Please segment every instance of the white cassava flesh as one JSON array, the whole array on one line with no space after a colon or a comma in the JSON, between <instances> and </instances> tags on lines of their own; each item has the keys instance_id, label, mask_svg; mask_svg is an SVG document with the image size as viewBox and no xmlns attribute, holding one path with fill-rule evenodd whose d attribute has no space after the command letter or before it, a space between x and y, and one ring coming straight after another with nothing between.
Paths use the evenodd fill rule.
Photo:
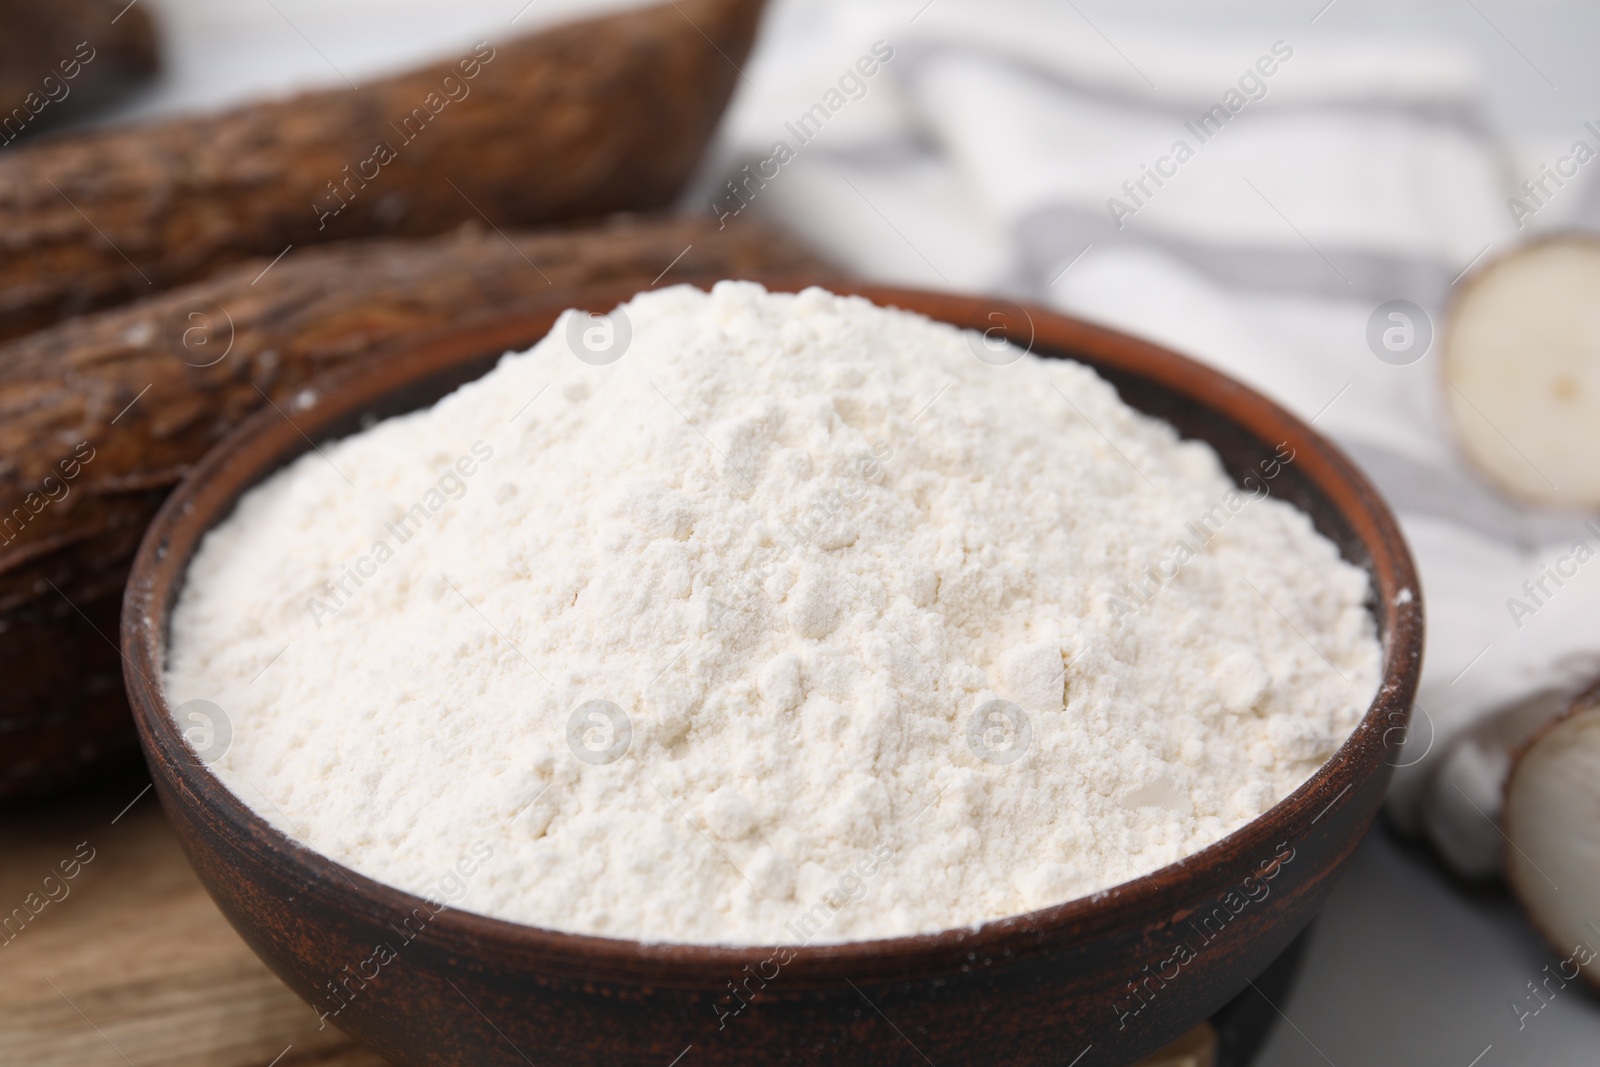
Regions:
<instances>
[{"instance_id":1,"label":"white cassava flesh","mask_svg":"<svg viewBox=\"0 0 1600 1067\"><path fill-rule=\"evenodd\" d=\"M1507 783L1504 828L1510 845L1505 856L1506 874L1535 924L1564 959L1571 959L1589 981L1600 987L1600 959L1594 952L1600 945L1600 688L1598 684L1576 700L1570 710L1543 732L1520 754Z\"/></svg>"},{"instance_id":2,"label":"white cassava flesh","mask_svg":"<svg viewBox=\"0 0 1600 1067\"><path fill-rule=\"evenodd\" d=\"M1493 877L1503 871L1504 840L1500 832L1506 783L1516 753L1536 734L1570 705L1573 690L1552 688L1539 691L1487 715L1441 754L1423 792L1419 807L1422 828L1447 865L1459 876L1472 879Z\"/></svg>"},{"instance_id":3,"label":"white cassava flesh","mask_svg":"<svg viewBox=\"0 0 1600 1067\"><path fill-rule=\"evenodd\" d=\"M1444 335L1443 360L1446 402L1465 453L1498 485L1518 497L1554 505L1588 507L1600 505L1600 241L1574 236L1540 241L1489 264L1469 283L1451 311Z\"/></svg>"}]
</instances>

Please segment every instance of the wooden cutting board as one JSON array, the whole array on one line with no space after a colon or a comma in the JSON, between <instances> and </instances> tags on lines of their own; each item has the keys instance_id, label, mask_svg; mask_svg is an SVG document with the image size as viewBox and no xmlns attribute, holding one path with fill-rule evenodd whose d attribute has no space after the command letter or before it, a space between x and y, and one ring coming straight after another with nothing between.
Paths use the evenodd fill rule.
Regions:
<instances>
[{"instance_id":1,"label":"wooden cutting board","mask_svg":"<svg viewBox=\"0 0 1600 1067\"><path fill-rule=\"evenodd\" d=\"M121 776L77 797L10 808L0 815L0 1053L1 1067L383 1067L386 1061L360 1048L334 1028L319 1029L317 1014L278 981L225 922L189 868L143 776ZM1214 1040L1209 1026L1203 1026L1138 1067L1212 1067Z\"/></svg>"},{"instance_id":2,"label":"wooden cutting board","mask_svg":"<svg viewBox=\"0 0 1600 1067\"><path fill-rule=\"evenodd\" d=\"M158 805L139 777L82 797L9 810L0 824L0 1065L20 1067L264 1067L276 1058L276 1067L382 1067L385 1061L361 1049L332 1027L319 1031L317 1015L277 980L234 933L192 874Z\"/></svg>"}]
</instances>

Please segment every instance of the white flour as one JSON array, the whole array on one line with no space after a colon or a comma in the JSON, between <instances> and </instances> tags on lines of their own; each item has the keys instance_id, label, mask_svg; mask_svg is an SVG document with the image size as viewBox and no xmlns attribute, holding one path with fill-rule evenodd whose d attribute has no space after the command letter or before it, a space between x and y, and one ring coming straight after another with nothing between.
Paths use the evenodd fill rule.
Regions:
<instances>
[{"instance_id":1,"label":"white flour","mask_svg":"<svg viewBox=\"0 0 1600 1067\"><path fill-rule=\"evenodd\" d=\"M385 883L422 893L477 840L493 849L461 907L567 931L666 941L772 943L888 936L968 925L1093 893L1184 857L1244 824L1300 785L1346 738L1376 691L1380 666L1363 572L1343 562L1300 512L1267 496L1288 455L1264 450L1252 501L1225 477L1213 451L1130 409L1087 367L1029 356L1003 367L975 358L976 335L815 290L793 297L726 282L709 295L682 286L630 302L631 348L606 367L575 359L564 328L438 404L307 455L251 492L201 546L174 615L167 689L172 701L213 700L232 722L232 745L212 768L253 810L309 846Z\"/></svg>"}]
</instances>

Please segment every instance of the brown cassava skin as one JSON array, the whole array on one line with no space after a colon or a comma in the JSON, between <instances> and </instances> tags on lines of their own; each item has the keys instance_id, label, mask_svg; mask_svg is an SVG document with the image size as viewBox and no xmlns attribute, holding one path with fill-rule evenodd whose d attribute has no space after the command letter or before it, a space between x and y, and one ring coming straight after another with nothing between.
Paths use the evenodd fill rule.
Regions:
<instances>
[{"instance_id":1,"label":"brown cassava skin","mask_svg":"<svg viewBox=\"0 0 1600 1067\"><path fill-rule=\"evenodd\" d=\"M269 260L252 261L205 282L68 322L0 346L0 673L6 692L0 707L0 797L51 788L133 741L115 645L116 619L129 563L150 517L190 465L248 415L271 402L293 412L293 396L320 375L382 358L385 346L526 309L561 304L594 285L649 286L753 276L820 275L824 266L785 235L742 221L723 230L705 218L621 218L597 229L505 234L479 227L424 241L375 239L293 252L261 275Z\"/></svg>"},{"instance_id":2,"label":"brown cassava skin","mask_svg":"<svg viewBox=\"0 0 1600 1067\"><path fill-rule=\"evenodd\" d=\"M699 160L738 77L761 15L761 0L677 0L667 4L568 24L463 50L454 58L396 77L237 108L226 113L85 133L0 152L0 338L18 335L62 318L201 278L233 263L296 246L364 236L429 236L474 219L505 227L663 207L671 202Z\"/></svg>"},{"instance_id":3,"label":"brown cassava skin","mask_svg":"<svg viewBox=\"0 0 1600 1067\"><path fill-rule=\"evenodd\" d=\"M126 0L0 0L0 150L109 102L154 74L159 64L155 30L143 5L128 5Z\"/></svg>"}]
</instances>

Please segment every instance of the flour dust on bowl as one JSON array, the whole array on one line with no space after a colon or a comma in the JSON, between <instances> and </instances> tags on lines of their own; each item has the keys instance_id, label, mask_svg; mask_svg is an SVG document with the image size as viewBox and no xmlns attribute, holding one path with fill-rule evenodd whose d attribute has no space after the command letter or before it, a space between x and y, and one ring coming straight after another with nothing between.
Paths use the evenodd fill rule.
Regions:
<instances>
[{"instance_id":1,"label":"flour dust on bowl","mask_svg":"<svg viewBox=\"0 0 1600 1067\"><path fill-rule=\"evenodd\" d=\"M399 1062L666 1063L690 1047L700 1062L876 1062L1120 1064L1159 1046L1227 1001L1302 929L1377 807L1415 683L1421 623L1411 566L1390 515L1337 451L1271 403L1180 356L1030 308L1029 351L997 346L982 301L884 289L843 296L725 282L709 293L683 287L500 323L417 347L387 371L329 387L287 425L259 419L199 467L148 534L126 603L129 686L159 787L201 876L246 940L328 1019Z\"/></svg>"}]
</instances>

